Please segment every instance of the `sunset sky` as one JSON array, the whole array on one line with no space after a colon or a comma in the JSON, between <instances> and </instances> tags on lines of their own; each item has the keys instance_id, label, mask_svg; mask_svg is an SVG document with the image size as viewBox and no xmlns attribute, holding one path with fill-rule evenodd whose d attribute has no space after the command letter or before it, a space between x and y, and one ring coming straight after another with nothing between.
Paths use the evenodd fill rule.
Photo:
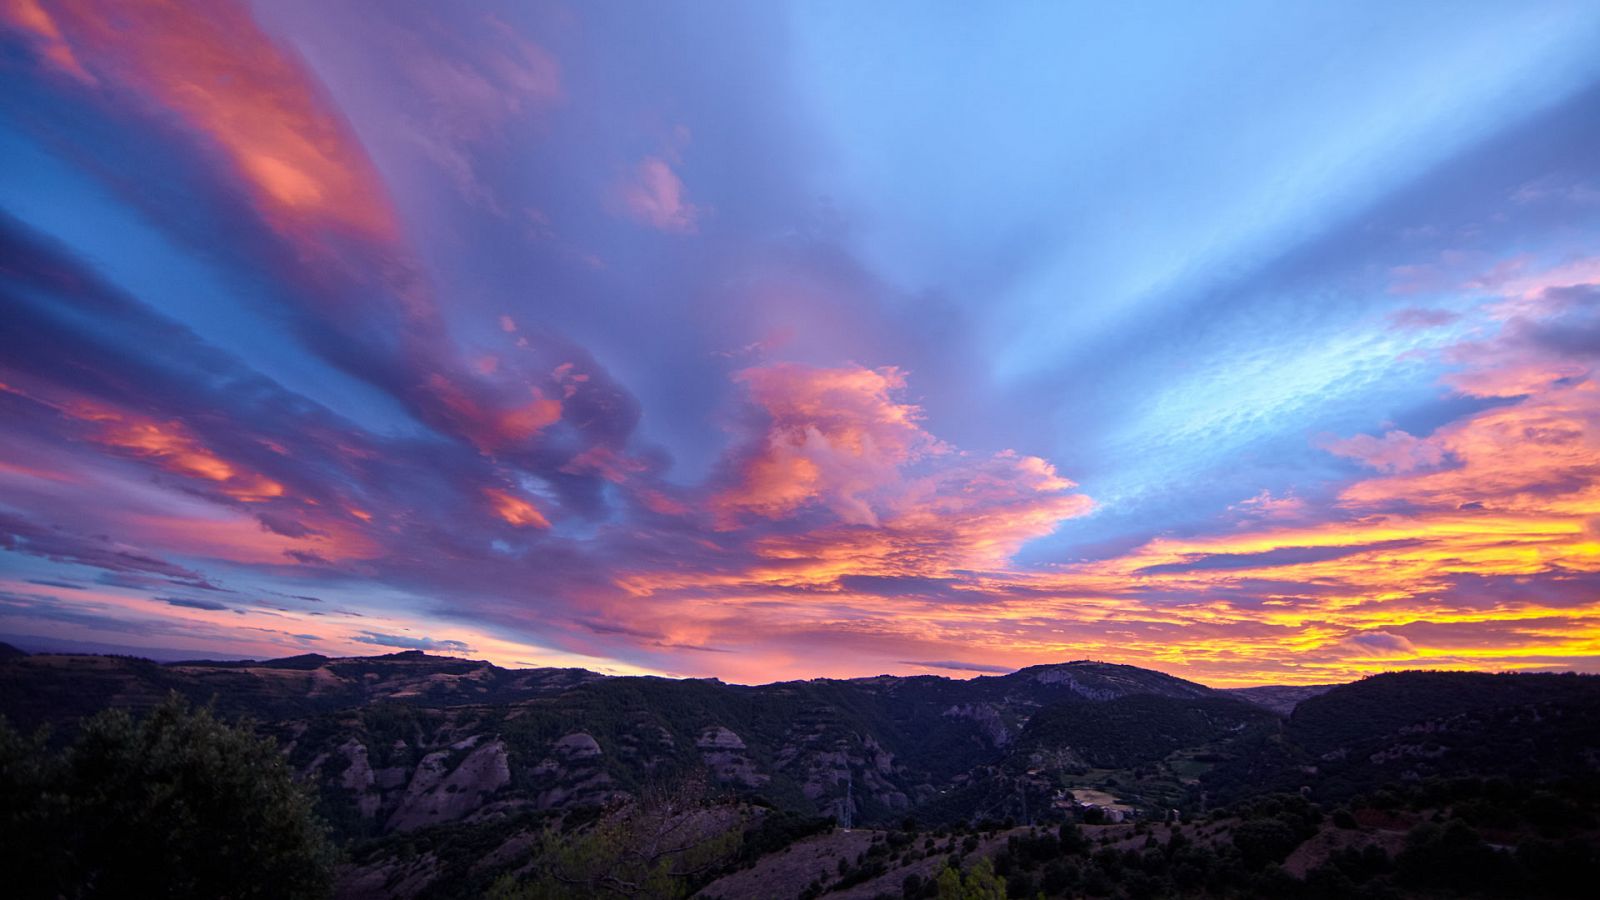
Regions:
<instances>
[{"instance_id":1,"label":"sunset sky","mask_svg":"<svg viewBox=\"0 0 1600 900\"><path fill-rule=\"evenodd\" d=\"M341 0L0 0L0 638L27 647L147 652L159 658L369 654L416 648L498 662L755 681L884 673L969 676L1085 657L1147 666L1214 685L1324 683L1397 668L1600 668L1600 6L1592 2L1279 4L665 3L436 3Z\"/></svg>"}]
</instances>

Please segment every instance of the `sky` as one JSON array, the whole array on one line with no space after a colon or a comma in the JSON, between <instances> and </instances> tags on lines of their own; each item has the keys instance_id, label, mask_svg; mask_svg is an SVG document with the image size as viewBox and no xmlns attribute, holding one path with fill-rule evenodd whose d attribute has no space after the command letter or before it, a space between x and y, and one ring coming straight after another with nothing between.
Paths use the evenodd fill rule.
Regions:
<instances>
[{"instance_id":1,"label":"sky","mask_svg":"<svg viewBox=\"0 0 1600 900\"><path fill-rule=\"evenodd\" d=\"M1392 669L1600 669L1600 6L1588 2L1283 4L390 2L386 0L0 0L0 638L22 646L193 658L363 655L413 649L525 665L758 682L895 673L966 677L1084 658L1146 666L1217 686L1340 681Z\"/></svg>"}]
</instances>

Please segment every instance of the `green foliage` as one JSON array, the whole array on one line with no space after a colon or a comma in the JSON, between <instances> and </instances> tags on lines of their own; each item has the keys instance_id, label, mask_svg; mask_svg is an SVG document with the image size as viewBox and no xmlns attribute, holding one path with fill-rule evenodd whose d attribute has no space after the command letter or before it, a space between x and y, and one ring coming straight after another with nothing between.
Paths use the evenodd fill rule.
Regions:
<instances>
[{"instance_id":1,"label":"green foliage","mask_svg":"<svg viewBox=\"0 0 1600 900\"><path fill-rule=\"evenodd\" d=\"M24 739L0 722L0 836L11 859L7 869L16 896L216 898L290 898L326 896L330 891L333 856L323 824L313 815L310 798L295 782L272 741L255 736L247 726L230 726L174 695L139 720L117 709L88 718L65 755L45 756L43 738Z\"/></svg>"},{"instance_id":2,"label":"green foliage","mask_svg":"<svg viewBox=\"0 0 1600 900\"><path fill-rule=\"evenodd\" d=\"M496 882L488 896L494 900L559 900L608 896L661 900L682 898L738 858L745 825L744 814L737 808L709 800L703 781L689 779L669 787L648 791L639 800L619 805L585 826L569 830L553 826L546 828L531 855L531 875L521 879L507 875Z\"/></svg>"},{"instance_id":3,"label":"green foliage","mask_svg":"<svg viewBox=\"0 0 1600 900\"><path fill-rule=\"evenodd\" d=\"M986 857L981 859L964 872L948 866L940 873L936 883L938 900L1007 900L1007 883L996 873L991 860Z\"/></svg>"}]
</instances>

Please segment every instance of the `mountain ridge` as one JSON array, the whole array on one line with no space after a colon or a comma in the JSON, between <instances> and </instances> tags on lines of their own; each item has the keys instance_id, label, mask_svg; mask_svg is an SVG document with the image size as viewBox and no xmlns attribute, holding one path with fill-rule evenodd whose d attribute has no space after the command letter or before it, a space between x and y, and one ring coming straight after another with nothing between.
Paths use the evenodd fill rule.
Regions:
<instances>
[{"instance_id":1,"label":"mountain ridge","mask_svg":"<svg viewBox=\"0 0 1600 900\"><path fill-rule=\"evenodd\" d=\"M347 663L367 661L416 662L475 665L511 672L539 672L556 670L587 673L599 678L657 678L676 681L710 681L742 687L768 687L780 684L825 681L867 682L884 679L904 680L921 678L958 682L971 682L1019 677L1050 678L1053 674L1072 671L1133 672L1159 676L1172 682L1212 691L1241 692L1309 688L1325 688L1332 685L1307 686L1270 684L1236 688L1214 687L1150 668L1086 658L1025 666L1008 673L983 673L964 678L936 673L898 674L888 673L843 677L824 676L768 682L730 682L715 676L684 676L657 674L614 675L580 667L542 666L504 666L482 659L410 649L378 654L351 656L329 656L315 652L282 657L222 659L200 657L163 659L142 656L133 652L107 652L52 649L25 651L10 643L0 641L0 658L39 657L104 657L138 659L169 668L247 669L252 668L304 668L333 663Z\"/></svg>"},{"instance_id":2,"label":"mountain ridge","mask_svg":"<svg viewBox=\"0 0 1600 900\"><path fill-rule=\"evenodd\" d=\"M68 740L77 720L103 708L149 709L174 692L271 736L341 842L361 849L364 871L388 885L407 876L410 847L458 847L528 840L551 822L580 821L673 784L699 782L731 804L772 812L775 829L828 820L882 830L913 819L936 828L972 828L983 822L1165 821L1268 795L1338 804L1386 784L1480 777L1550 783L1600 774L1600 676L1414 672L1379 675L1302 694L1282 713L1283 693L1218 689L1139 667L1083 659L964 679L934 674L736 684L704 679L604 675L583 669L505 669L480 660L405 651L364 657L291 656L274 660L157 662L125 656L37 654L0 658L0 715L27 730L51 724L56 742ZM428 883L453 876L439 868Z\"/></svg>"},{"instance_id":3,"label":"mountain ridge","mask_svg":"<svg viewBox=\"0 0 1600 900\"><path fill-rule=\"evenodd\" d=\"M461 763L453 747L468 741L501 746L506 773L487 793L512 785L537 808L563 807L627 793L664 773L702 767L728 789L768 795L784 807L885 818L920 808L931 819L961 817L972 806L1048 803L1055 791L1109 769L1139 767L1144 774L1123 793L1152 807L1178 805L1263 779L1293 791L1300 772L1327 770L1358 781L1398 767L1359 760L1391 757L1421 772L1451 768L1426 762L1439 740L1420 746L1406 728L1431 733L1484 731L1483 720L1517 729L1543 713L1539 727L1576 746L1588 738L1572 710L1600 704L1600 677L1471 673L1392 673L1335 686L1216 689L1153 670L1092 660L1076 660L963 679L933 674L741 684L650 676L610 676L579 668L506 669L481 660L409 650L356 658L305 654L268 660L158 662L126 656L35 654L0 657L0 713L24 729L53 725L63 740L77 720L106 706L150 709L174 691L229 718L250 718L278 736L295 766L312 774L337 757L339 770L374 771L336 780L369 819L426 766Z\"/></svg>"}]
</instances>

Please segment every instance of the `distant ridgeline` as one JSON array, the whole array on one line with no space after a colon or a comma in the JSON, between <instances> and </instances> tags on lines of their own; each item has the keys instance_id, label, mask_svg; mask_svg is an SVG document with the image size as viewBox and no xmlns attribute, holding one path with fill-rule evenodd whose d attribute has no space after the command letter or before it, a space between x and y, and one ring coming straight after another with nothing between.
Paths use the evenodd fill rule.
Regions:
<instances>
[{"instance_id":1,"label":"distant ridgeline","mask_svg":"<svg viewBox=\"0 0 1600 900\"><path fill-rule=\"evenodd\" d=\"M502 852L509 829L528 835L558 819L566 829L636 798L691 781L722 802L759 813L768 829L752 841L770 851L814 833L822 816L869 831L914 821L933 828L1082 825L1155 830L1158 823L1221 815L1268 794L1282 794L1323 813L1376 795L1465 778L1530 786L1591 784L1600 768L1600 678L1574 675L1409 672L1376 676L1341 686L1217 690L1146 669L1089 661L1031 667L1008 675L959 680L933 676L823 679L741 687L714 680L603 676L580 669L503 669L483 662L407 652L367 658L303 656L264 662L157 662L117 656L27 655L0 651L0 714L23 732L50 724L50 741L69 742L77 720L107 706L152 709L174 692L273 738L340 840L353 848L374 896L404 896L396 847L432 847L433 867L415 883L437 885L456 859ZM838 889L843 872L795 889ZM1004 842L956 852L995 855ZM1318 827L1309 824L1292 844L1309 843ZM1580 808L1573 833L1589 834Z\"/></svg>"}]
</instances>

